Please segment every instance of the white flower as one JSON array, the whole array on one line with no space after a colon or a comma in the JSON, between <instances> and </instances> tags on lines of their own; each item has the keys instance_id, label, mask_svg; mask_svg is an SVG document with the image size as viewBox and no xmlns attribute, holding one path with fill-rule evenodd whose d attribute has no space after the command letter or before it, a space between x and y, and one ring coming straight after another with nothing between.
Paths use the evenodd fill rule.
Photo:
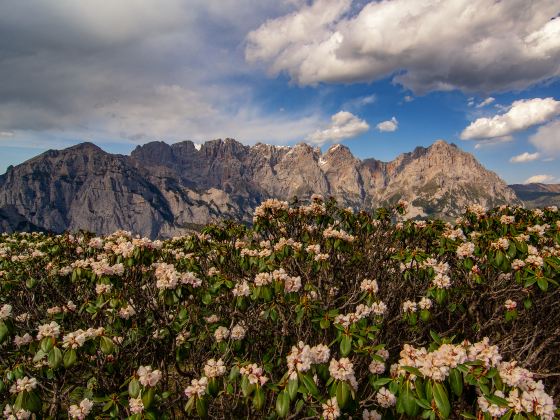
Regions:
<instances>
[{"instance_id":1,"label":"white flower","mask_svg":"<svg viewBox=\"0 0 560 420\"><path fill-rule=\"evenodd\" d=\"M8 404L6 404L6 405L3 412L4 417L8 420L26 420L30 418L31 418L32 413L29 411L22 409L21 409L16 412L13 411L13 407Z\"/></svg>"},{"instance_id":2,"label":"white flower","mask_svg":"<svg viewBox=\"0 0 560 420\"><path fill-rule=\"evenodd\" d=\"M370 363L369 367L369 371L373 374L378 374L376 375L383 374L385 371L385 364L376 360L374 360Z\"/></svg>"},{"instance_id":3,"label":"white flower","mask_svg":"<svg viewBox=\"0 0 560 420\"><path fill-rule=\"evenodd\" d=\"M86 418L91 411L94 403L86 398L81 401L79 405L70 405L68 412L70 418L82 420Z\"/></svg>"},{"instance_id":4,"label":"white flower","mask_svg":"<svg viewBox=\"0 0 560 420\"><path fill-rule=\"evenodd\" d=\"M436 288L442 289L446 289L450 287L451 285L451 281L448 275L440 273L437 273L432 282Z\"/></svg>"},{"instance_id":5,"label":"white flower","mask_svg":"<svg viewBox=\"0 0 560 420\"><path fill-rule=\"evenodd\" d=\"M396 402L396 396L383 386L378 392L376 395L376 399L378 403L381 407L386 408L393 406Z\"/></svg>"},{"instance_id":6,"label":"white flower","mask_svg":"<svg viewBox=\"0 0 560 420\"><path fill-rule=\"evenodd\" d=\"M191 385L187 386L187 387L184 391L185 395L189 398L193 396L201 397L206 394L206 390L208 383L208 378L203 377L199 379L195 379L191 380Z\"/></svg>"},{"instance_id":7,"label":"white flower","mask_svg":"<svg viewBox=\"0 0 560 420\"><path fill-rule=\"evenodd\" d=\"M23 313L19 315L18 315L15 317L16 321L21 322L25 322L32 318L30 314L26 312L27 313Z\"/></svg>"},{"instance_id":8,"label":"white flower","mask_svg":"<svg viewBox=\"0 0 560 420\"><path fill-rule=\"evenodd\" d=\"M23 345L26 345L32 342L33 340L32 336L30 334L26 333L22 336L17 335L14 339L13 341L16 346L19 347Z\"/></svg>"},{"instance_id":9,"label":"white flower","mask_svg":"<svg viewBox=\"0 0 560 420\"><path fill-rule=\"evenodd\" d=\"M297 292L301 289L302 285L301 281L301 277L297 276L298 277L287 277L285 280L284 284L284 288L286 293Z\"/></svg>"},{"instance_id":10,"label":"white flower","mask_svg":"<svg viewBox=\"0 0 560 420\"><path fill-rule=\"evenodd\" d=\"M329 360L330 354L330 350L327 345L320 344L310 348L310 356L313 364L320 364L325 363Z\"/></svg>"},{"instance_id":11,"label":"white flower","mask_svg":"<svg viewBox=\"0 0 560 420\"><path fill-rule=\"evenodd\" d=\"M132 414L137 414L142 413L144 409L144 405L141 398L130 398L129 401L129 407Z\"/></svg>"},{"instance_id":12,"label":"white flower","mask_svg":"<svg viewBox=\"0 0 560 420\"><path fill-rule=\"evenodd\" d=\"M267 382L269 378L263 375L263 369L255 364L250 364L240 368L240 373L245 376L247 376L250 384L258 384L262 386Z\"/></svg>"},{"instance_id":13,"label":"white flower","mask_svg":"<svg viewBox=\"0 0 560 420\"><path fill-rule=\"evenodd\" d=\"M64 335L63 340L63 348L69 348L76 349L82 346L88 338L87 334L84 330L80 329L76 331L68 333L69 334Z\"/></svg>"},{"instance_id":14,"label":"white flower","mask_svg":"<svg viewBox=\"0 0 560 420\"><path fill-rule=\"evenodd\" d=\"M326 401L326 403L322 404L323 413L323 418L326 420L332 420L337 418L340 417L340 411L337 400L336 396L335 396Z\"/></svg>"},{"instance_id":15,"label":"white flower","mask_svg":"<svg viewBox=\"0 0 560 420\"><path fill-rule=\"evenodd\" d=\"M329 367L329 372L332 377L337 380L344 381L348 382L356 391L357 389L357 383L354 372L352 362L347 358L342 358L339 360L331 359Z\"/></svg>"},{"instance_id":16,"label":"white flower","mask_svg":"<svg viewBox=\"0 0 560 420\"><path fill-rule=\"evenodd\" d=\"M432 305L432 301L428 298L424 297L422 297L418 304L419 308L423 310L427 310L431 309Z\"/></svg>"},{"instance_id":17,"label":"white flower","mask_svg":"<svg viewBox=\"0 0 560 420\"><path fill-rule=\"evenodd\" d=\"M370 410L364 409L362 416L362 419L365 420L381 420L382 418L381 414L376 411L377 410Z\"/></svg>"},{"instance_id":18,"label":"white flower","mask_svg":"<svg viewBox=\"0 0 560 420\"><path fill-rule=\"evenodd\" d=\"M377 280L363 279L361 283L360 288L361 290L372 294L376 294L378 291L378 285L376 281Z\"/></svg>"},{"instance_id":19,"label":"white flower","mask_svg":"<svg viewBox=\"0 0 560 420\"><path fill-rule=\"evenodd\" d=\"M223 326L219 326L214 333L215 338L218 343L223 341L229 337L230 332L227 328Z\"/></svg>"},{"instance_id":20,"label":"white flower","mask_svg":"<svg viewBox=\"0 0 560 420\"><path fill-rule=\"evenodd\" d=\"M119 317L123 319L128 319L136 314L136 312L134 308L131 304L128 304L127 306L120 309L119 312Z\"/></svg>"},{"instance_id":21,"label":"white flower","mask_svg":"<svg viewBox=\"0 0 560 420\"><path fill-rule=\"evenodd\" d=\"M250 288L248 282L244 280L243 282L239 283L236 284L232 291L233 295L237 297L240 296L249 296L250 294Z\"/></svg>"},{"instance_id":22,"label":"white flower","mask_svg":"<svg viewBox=\"0 0 560 420\"><path fill-rule=\"evenodd\" d=\"M111 284L104 284L98 283L100 284L96 284L96 289L95 287L96 294L102 294L111 292L112 286Z\"/></svg>"},{"instance_id":23,"label":"white flower","mask_svg":"<svg viewBox=\"0 0 560 420\"><path fill-rule=\"evenodd\" d=\"M12 313L12 306L8 304L4 304L0 309L0 321L3 321L10 317Z\"/></svg>"},{"instance_id":24,"label":"white flower","mask_svg":"<svg viewBox=\"0 0 560 420\"><path fill-rule=\"evenodd\" d=\"M408 300L403 303L403 312L406 313L413 313L417 311L417 305L416 303L409 300Z\"/></svg>"},{"instance_id":25,"label":"white flower","mask_svg":"<svg viewBox=\"0 0 560 420\"><path fill-rule=\"evenodd\" d=\"M24 376L23 378L19 379L16 380L16 383L11 386L10 391L13 394L25 391L27 392L31 392L32 390L36 388L38 382L37 381L34 377L29 378L28 376Z\"/></svg>"},{"instance_id":26,"label":"white flower","mask_svg":"<svg viewBox=\"0 0 560 420\"><path fill-rule=\"evenodd\" d=\"M255 277L254 281L255 285L259 287L262 286L272 283L273 278L271 273L268 273L264 272L262 273L258 273Z\"/></svg>"},{"instance_id":27,"label":"white flower","mask_svg":"<svg viewBox=\"0 0 560 420\"><path fill-rule=\"evenodd\" d=\"M505 307L507 311L512 311L516 309L517 305L518 304L514 301L510 299L507 299L504 304Z\"/></svg>"},{"instance_id":28,"label":"white flower","mask_svg":"<svg viewBox=\"0 0 560 420\"><path fill-rule=\"evenodd\" d=\"M216 361L215 359L209 359L204 367L204 373L206 377L211 378L219 377L224 375L226 371L226 368L221 358Z\"/></svg>"},{"instance_id":29,"label":"white flower","mask_svg":"<svg viewBox=\"0 0 560 420\"><path fill-rule=\"evenodd\" d=\"M162 377L162 374L160 370L154 370L149 366L140 366L137 372L141 384L146 387L148 386L153 387L157 384Z\"/></svg>"},{"instance_id":30,"label":"white flower","mask_svg":"<svg viewBox=\"0 0 560 420\"><path fill-rule=\"evenodd\" d=\"M489 413L493 417L501 417L508 409L508 407L501 407L497 405L493 404L489 404L488 400L482 395L477 398L477 400L479 407L482 412ZM502 398L505 396L501 391L495 391L495 395Z\"/></svg>"},{"instance_id":31,"label":"white flower","mask_svg":"<svg viewBox=\"0 0 560 420\"><path fill-rule=\"evenodd\" d=\"M231 332L231 336L232 340L241 340L245 337L246 333L246 330L242 325L238 324L232 328Z\"/></svg>"},{"instance_id":32,"label":"white flower","mask_svg":"<svg viewBox=\"0 0 560 420\"><path fill-rule=\"evenodd\" d=\"M57 338L60 334L60 326L54 321L52 321L52 322L48 324L40 325L38 328L37 340L41 340L44 337L52 337Z\"/></svg>"},{"instance_id":33,"label":"white flower","mask_svg":"<svg viewBox=\"0 0 560 420\"><path fill-rule=\"evenodd\" d=\"M474 243L470 242L466 242L458 246L456 253L459 258L465 258L473 256L475 250L475 246Z\"/></svg>"}]
</instances>

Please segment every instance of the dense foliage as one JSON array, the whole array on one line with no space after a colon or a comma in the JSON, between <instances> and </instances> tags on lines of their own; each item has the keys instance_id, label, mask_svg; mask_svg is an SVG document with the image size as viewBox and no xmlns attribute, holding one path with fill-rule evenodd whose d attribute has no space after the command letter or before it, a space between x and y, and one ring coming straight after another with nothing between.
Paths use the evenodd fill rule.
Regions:
<instances>
[{"instance_id":1,"label":"dense foliage","mask_svg":"<svg viewBox=\"0 0 560 420\"><path fill-rule=\"evenodd\" d=\"M310 206L269 200L256 210L253 227L224 223L205 227L201 233L165 241L152 241L121 232L102 238L85 233L51 236L39 234L2 235L0 244L0 400L5 418L51 417L92 418L96 416L141 419L200 417L223 418L412 418L554 418L554 398L560 391L560 320L556 313L560 276L560 214L556 208L538 210L504 207L487 212L474 205L453 225L438 221L397 221L405 202L394 209L355 213L315 196Z\"/></svg>"}]
</instances>

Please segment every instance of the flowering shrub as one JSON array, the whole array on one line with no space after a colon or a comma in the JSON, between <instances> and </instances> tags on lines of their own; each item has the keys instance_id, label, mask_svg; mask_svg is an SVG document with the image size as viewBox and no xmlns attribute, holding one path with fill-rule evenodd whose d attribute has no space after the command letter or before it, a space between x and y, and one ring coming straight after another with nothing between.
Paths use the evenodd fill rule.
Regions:
<instances>
[{"instance_id":1,"label":"flowering shrub","mask_svg":"<svg viewBox=\"0 0 560 420\"><path fill-rule=\"evenodd\" d=\"M0 403L6 419L41 417L158 419L180 417L241 418L337 418L347 416L366 419L407 417L436 418L554 418L560 386L560 320L552 315L559 300L560 260L560 215L555 207L535 211L506 207L488 211L473 205L453 225L442 221L400 221L406 203L369 213L342 209L316 196L309 205L291 206L275 199L263 203L256 211L252 228L228 222L205 227L200 233L160 242L137 238L122 230L104 238L85 233L60 235L18 234L0 236Z\"/></svg>"}]
</instances>

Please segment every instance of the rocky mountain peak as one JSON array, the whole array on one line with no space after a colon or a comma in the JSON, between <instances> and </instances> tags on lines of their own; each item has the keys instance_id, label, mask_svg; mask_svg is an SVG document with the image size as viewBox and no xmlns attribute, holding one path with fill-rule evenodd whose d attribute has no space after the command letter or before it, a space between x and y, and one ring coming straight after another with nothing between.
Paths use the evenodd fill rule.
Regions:
<instances>
[{"instance_id":1,"label":"rocky mountain peak","mask_svg":"<svg viewBox=\"0 0 560 420\"><path fill-rule=\"evenodd\" d=\"M411 203L410 217L451 217L461 212L467 204L478 203L488 207L506 203L519 204L516 196L498 176L482 167L473 156L444 141L438 141L426 148L420 147L389 162L356 159L345 145L333 145L323 154L319 148L303 143L292 147L261 144L246 146L232 138L210 140L197 148L192 141L184 141L171 145L161 142L152 142L136 147L130 156L113 155L88 142L60 151L49 151L15 167L0 178L0 207L8 207L32 224L49 230L84 229L104 234L121 228L152 237L178 235L193 224L203 224L222 217L250 221L253 209L264 199L273 198L288 200L295 196L305 200L315 193L334 197L343 205L367 209L391 204L402 198Z\"/></svg>"}]
</instances>

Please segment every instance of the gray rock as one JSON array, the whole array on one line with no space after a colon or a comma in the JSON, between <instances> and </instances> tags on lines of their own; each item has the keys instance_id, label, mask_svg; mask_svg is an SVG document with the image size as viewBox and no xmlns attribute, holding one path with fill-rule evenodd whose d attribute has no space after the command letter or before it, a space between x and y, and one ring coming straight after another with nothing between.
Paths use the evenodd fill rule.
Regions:
<instances>
[{"instance_id":1,"label":"gray rock","mask_svg":"<svg viewBox=\"0 0 560 420\"><path fill-rule=\"evenodd\" d=\"M402 198L412 203L409 216L453 217L461 212L467 204L476 203L489 207L505 204L521 204L514 192L494 173L487 170L471 155L460 150L457 146L439 140L428 148L418 147L413 152L400 155L393 162L382 162L374 159L358 160L346 146L335 145L322 155L321 150L302 143L292 147L259 144L249 147L231 139L209 141L197 149L191 140L169 145L162 142L154 142L139 146L128 156L109 154L89 142L59 151L51 150L13 168L0 177L0 206L9 206L32 224L54 231L86 229L103 235L121 228L148 237L177 235L190 230L193 224L204 224L224 217L249 222L255 207L266 198L290 199L295 196L306 201L314 193L336 198L342 205L368 209L393 203Z\"/></svg>"}]
</instances>

